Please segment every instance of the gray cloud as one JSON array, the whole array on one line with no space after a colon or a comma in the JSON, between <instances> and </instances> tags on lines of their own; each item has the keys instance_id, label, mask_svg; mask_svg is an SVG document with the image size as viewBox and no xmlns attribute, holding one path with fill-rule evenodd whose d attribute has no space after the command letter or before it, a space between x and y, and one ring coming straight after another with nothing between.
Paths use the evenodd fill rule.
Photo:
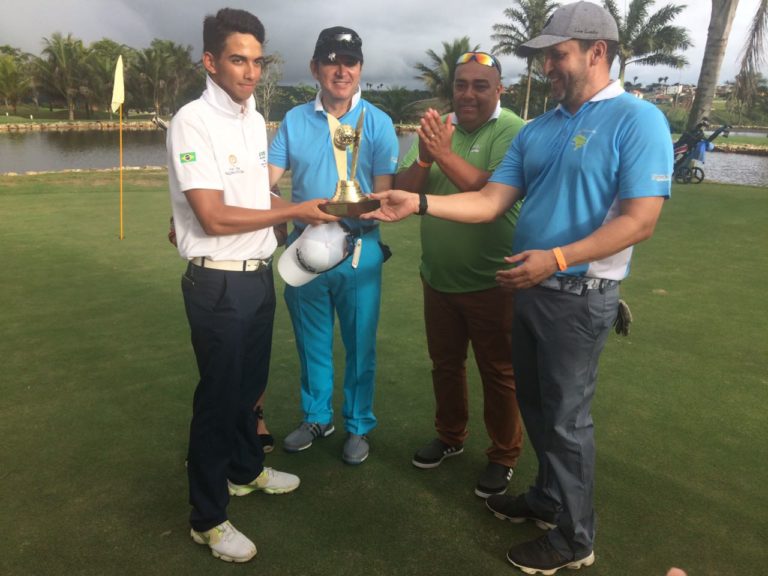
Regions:
<instances>
[{"instance_id":1,"label":"gray cloud","mask_svg":"<svg viewBox=\"0 0 768 576\"><path fill-rule=\"evenodd\" d=\"M314 83L307 68L318 32L328 26L345 25L356 29L363 38L366 61L362 81L391 86L421 87L412 65L426 61L425 50L430 49L440 52L442 42L468 35L473 43L490 50L492 23L503 22L503 10L511 5L508 0L487 0L481 3L455 0L428 0L420 2L400 0L363 0L356 2L336 0L277 0L214 2L207 0L189 0L169 2L157 0L5 0L5 15L0 22L0 44L9 44L35 54L40 54L43 38L55 32L70 33L88 43L107 37L135 48L145 48L155 37L193 46L193 55L198 58L202 50L201 25L204 16L226 6L249 9L263 21L267 30L267 52L279 52L285 60L283 79L285 83ZM628 80L636 76L646 85L666 75L670 82L696 83L700 67L711 7L710 0L690 0L678 24L687 26L696 45L685 54L691 64L684 70L630 66L627 71ZM759 0L740 0L720 80L732 79L738 68L738 55ZM515 82L524 69L524 61L510 56L501 58L507 83ZM657 0L657 8L669 0Z\"/></svg>"}]
</instances>

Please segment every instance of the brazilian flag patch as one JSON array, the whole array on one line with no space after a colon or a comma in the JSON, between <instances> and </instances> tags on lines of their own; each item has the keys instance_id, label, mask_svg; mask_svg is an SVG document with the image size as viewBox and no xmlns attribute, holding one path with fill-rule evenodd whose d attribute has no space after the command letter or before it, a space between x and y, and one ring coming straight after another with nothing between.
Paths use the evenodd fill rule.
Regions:
<instances>
[{"instance_id":1,"label":"brazilian flag patch","mask_svg":"<svg viewBox=\"0 0 768 576\"><path fill-rule=\"evenodd\" d=\"M184 153L180 153L180 161L182 164L187 163L195 162L196 160L196 153L194 152L188 152Z\"/></svg>"}]
</instances>

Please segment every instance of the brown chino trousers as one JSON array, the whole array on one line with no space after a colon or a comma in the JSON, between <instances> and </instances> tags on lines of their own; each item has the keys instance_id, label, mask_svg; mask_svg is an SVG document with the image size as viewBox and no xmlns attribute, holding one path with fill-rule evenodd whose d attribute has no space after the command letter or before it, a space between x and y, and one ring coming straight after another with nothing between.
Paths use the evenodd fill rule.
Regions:
<instances>
[{"instance_id":1,"label":"brown chino trousers","mask_svg":"<svg viewBox=\"0 0 768 576\"><path fill-rule=\"evenodd\" d=\"M516 395L515 378L512 363L512 341L511 332L514 303L512 294L497 287L471 293L446 293L435 290L422 280L424 297L424 314L429 353L433 364L432 375L436 406L435 426L440 440L449 445L463 444L468 435L468 397L466 375L466 363L468 346L471 341L482 382L484 395L484 422L492 444L486 451L489 461L512 467L516 466L522 447L522 426Z\"/></svg>"}]
</instances>

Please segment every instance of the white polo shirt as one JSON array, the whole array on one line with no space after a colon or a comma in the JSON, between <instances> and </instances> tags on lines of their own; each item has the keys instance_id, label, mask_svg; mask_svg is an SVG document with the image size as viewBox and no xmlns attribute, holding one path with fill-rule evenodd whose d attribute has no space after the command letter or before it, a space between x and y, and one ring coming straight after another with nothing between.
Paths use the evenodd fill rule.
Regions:
<instances>
[{"instance_id":1,"label":"white polo shirt","mask_svg":"<svg viewBox=\"0 0 768 576\"><path fill-rule=\"evenodd\" d=\"M220 236L210 236L205 233L187 200L184 191L195 189L223 190L225 205L266 210L271 208L267 162L268 143L264 119L255 109L254 97L249 98L245 105L237 104L216 84L208 76L205 90L200 98L182 107L171 121L167 137L169 185L178 249L182 258L204 257L215 260L269 259L278 244L271 227L253 232Z\"/></svg>"}]
</instances>

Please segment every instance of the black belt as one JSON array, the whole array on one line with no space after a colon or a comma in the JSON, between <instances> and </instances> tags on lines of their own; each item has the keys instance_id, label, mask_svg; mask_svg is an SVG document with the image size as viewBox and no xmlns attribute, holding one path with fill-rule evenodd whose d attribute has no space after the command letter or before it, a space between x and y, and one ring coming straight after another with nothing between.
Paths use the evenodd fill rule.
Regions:
<instances>
[{"instance_id":1,"label":"black belt","mask_svg":"<svg viewBox=\"0 0 768 576\"><path fill-rule=\"evenodd\" d=\"M602 292L620 285L620 281L607 279L571 276L550 276L539 284L542 287L578 295L583 295L590 290L598 290Z\"/></svg>"}]
</instances>

